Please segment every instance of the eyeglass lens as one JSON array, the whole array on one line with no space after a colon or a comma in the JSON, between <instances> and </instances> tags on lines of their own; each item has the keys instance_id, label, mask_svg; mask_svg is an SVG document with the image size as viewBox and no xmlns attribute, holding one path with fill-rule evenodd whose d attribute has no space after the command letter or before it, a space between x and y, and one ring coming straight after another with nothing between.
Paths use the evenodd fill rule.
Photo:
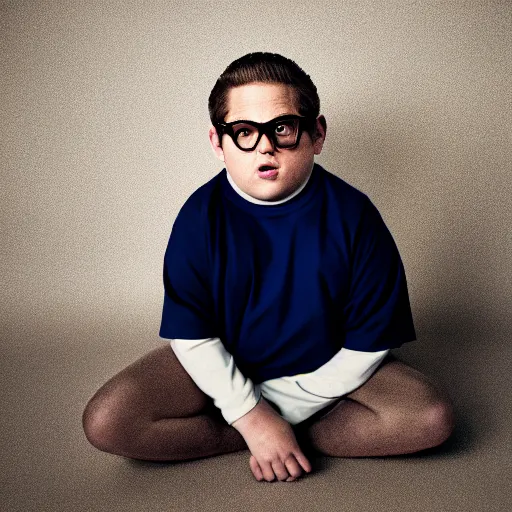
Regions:
<instances>
[{"instance_id":1,"label":"eyeglass lens","mask_svg":"<svg viewBox=\"0 0 512 512\"><path fill-rule=\"evenodd\" d=\"M274 141L278 147L289 147L295 145L297 138L299 123L300 122L296 119L277 121L270 129ZM247 123L237 123L232 126L234 138L237 144L244 149L251 149L255 146L259 136L259 132L258 128Z\"/></svg>"}]
</instances>

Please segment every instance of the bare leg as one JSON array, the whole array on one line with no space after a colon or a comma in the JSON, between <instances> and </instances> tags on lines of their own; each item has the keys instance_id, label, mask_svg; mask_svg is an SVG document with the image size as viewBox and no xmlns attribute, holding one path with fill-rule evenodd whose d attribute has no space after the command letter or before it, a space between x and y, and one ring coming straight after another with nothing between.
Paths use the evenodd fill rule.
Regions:
<instances>
[{"instance_id":1,"label":"bare leg","mask_svg":"<svg viewBox=\"0 0 512 512\"><path fill-rule=\"evenodd\" d=\"M246 443L237 430L227 424L210 398L198 388L176 358L170 346L164 346L151 352L123 370L106 383L92 398L85 409L83 417L84 430L89 441L100 450L132 458L150 460L186 460L247 449ZM318 414L294 427L297 438L305 450L312 449L326 455L346 457L380 456L414 452L441 444L452 432L454 423L453 410L450 399L422 374L394 358L388 358L366 383L322 416Z\"/></svg>"},{"instance_id":2,"label":"bare leg","mask_svg":"<svg viewBox=\"0 0 512 512\"><path fill-rule=\"evenodd\" d=\"M107 382L89 401L83 415L83 426L87 439L100 450L130 458L159 461L182 460L198 458L247 449L247 445L238 431L226 423L211 399L199 389L177 359L171 347L167 345L154 350L120 372Z\"/></svg>"},{"instance_id":3,"label":"bare leg","mask_svg":"<svg viewBox=\"0 0 512 512\"><path fill-rule=\"evenodd\" d=\"M424 375L390 355L365 384L347 396L349 400L342 401L323 416L314 421L307 420L297 425L298 439L302 438L320 453L331 456L348 457L382 456L411 453L436 446L444 442L450 435L454 427L454 419L453 408L449 397Z\"/></svg>"}]
</instances>

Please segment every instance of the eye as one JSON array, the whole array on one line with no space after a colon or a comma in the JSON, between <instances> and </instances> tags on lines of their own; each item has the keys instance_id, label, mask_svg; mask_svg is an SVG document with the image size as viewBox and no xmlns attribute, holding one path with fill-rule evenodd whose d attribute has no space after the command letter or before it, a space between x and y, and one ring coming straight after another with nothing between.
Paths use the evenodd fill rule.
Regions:
<instances>
[{"instance_id":1,"label":"eye","mask_svg":"<svg viewBox=\"0 0 512 512\"><path fill-rule=\"evenodd\" d=\"M277 135L286 136L286 135L290 135L293 131L293 126L289 123L281 123L277 125L276 126L275 131Z\"/></svg>"},{"instance_id":2,"label":"eye","mask_svg":"<svg viewBox=\"0 0 512 512\"><path fill-rule=\"evenodd\" d=\"M249 125L245 125L241 124L243 125L234 125L233 130L237 139L244 138L252 136L255 131L255 128Z\"/></svg>"}]
</instances>

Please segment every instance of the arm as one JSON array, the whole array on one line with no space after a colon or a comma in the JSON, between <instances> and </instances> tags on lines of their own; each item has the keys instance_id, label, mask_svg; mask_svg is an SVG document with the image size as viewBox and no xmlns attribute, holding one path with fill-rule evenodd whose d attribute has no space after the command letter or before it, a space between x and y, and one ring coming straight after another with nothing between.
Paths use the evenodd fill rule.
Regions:
<instances>
[{"instance_id":1,"label":"arm","mask_svg":"<svg viewBox=\"0 0 512 512\"><path fill-rule=\"evenodd\" d=\"M306 390L324 397L336 397L348 394L356 389L366 382L372 375L389 352L389 350L384 350L377 352L368 352L356 351L342 348L332 359L314 371L309 373L296 375L298 384Z\"/></svg>"},{"instance_id":2,"label":"arm","mask_svg":"<svg viewBox=\"0 0 512 512\"><path fill-rule=\"evenodd\" d=\"M281 480L291 481L300 476L303 469L308 473L313 469L298 445L291 427L263 398L260 391L256 392L251 380L244 377L234 363L233 357L225 348L219 338L206 338L197 340L179 339L171 339L171 347L182 365L202 391L213 398L215 406L219 408L226 421L240 433L246 442L253 456L251 460L251 469L257 480L273 480L276 476Z\"/></svg>"},{"instance_id":3,"label":"arm","mask_svg":"<svg viewBox=\"0 0 512 512\"><path fill-rule=\"evenodd\" d=\"M213 399L215 406L220 409L223 416L229 425L249 412L257 405L261 398L261 392L256 390L251 380L245 377L235 365L233 357L225 348L219 337L193 340L185 339L170 339L171 347L179 361L200 389Z\"/></svg>"}]
</instances>

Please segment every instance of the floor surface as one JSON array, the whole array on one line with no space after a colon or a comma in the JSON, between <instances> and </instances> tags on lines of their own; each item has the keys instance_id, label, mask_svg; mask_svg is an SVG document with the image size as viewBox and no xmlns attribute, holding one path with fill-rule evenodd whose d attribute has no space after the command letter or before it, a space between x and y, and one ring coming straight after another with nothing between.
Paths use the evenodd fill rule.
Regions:
<instances>
[{"instance_id":1,"label":"floor surface","mask_svg":"<svg viewBox=\"0 0 512 512\"><path fill-rule=\"evenodd\" d=\"M418 340L393 352L403 361L428 374L448 389L456 405L458 425L452 438L438 449L419 454L385 458L343 459L319 457L313 460L314 472L294 483L256 481L249 470L249 451L177 463L155 463L137 462L103 453L89 445L81 429L81 413L88 399L108 378L141 355L162 343L154 333L156 319L116 322L85 319L71 323L57 318L20 323L13 317L3 320L0 354L2 359L1 472L1 510L6 511L245 511L260 510L299 511L455 511L472 512L512 510L511 389L509 384L512 352L509 333L497 332L459 320L457 326L448 327L441 322L417 326Z\"/></svg>"}]
</instances>

